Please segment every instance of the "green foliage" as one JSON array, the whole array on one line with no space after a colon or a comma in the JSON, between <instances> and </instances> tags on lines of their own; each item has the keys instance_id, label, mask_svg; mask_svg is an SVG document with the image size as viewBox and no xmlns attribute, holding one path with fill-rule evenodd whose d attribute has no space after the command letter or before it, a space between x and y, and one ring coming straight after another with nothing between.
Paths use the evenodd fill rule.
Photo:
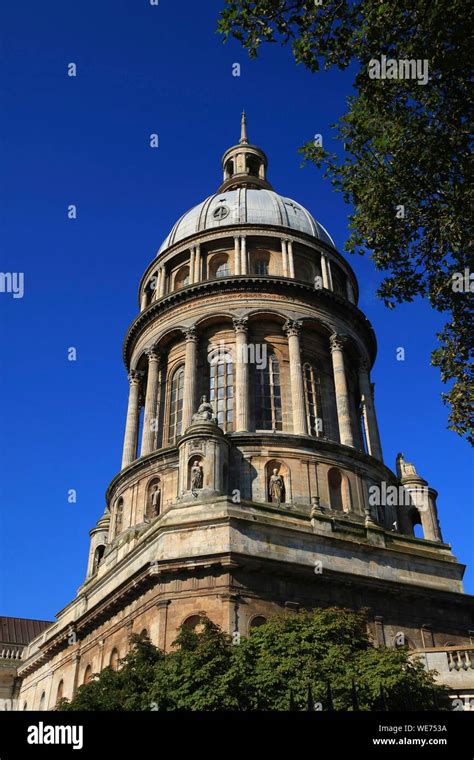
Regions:
<instances>
[{"instance_id":1,"label":"green foliage","mask_svg":"<svg viewBox=\"0 0 474 760\"><path fill-rule=\"evenodd\" d=\"M448 705L444 687L435 686L432 675L424 671L421 662L409 660L405 650L375 649L368 640L365 614L331 608L303 612L293 617L276 617L256 629L238 645L232 645L232 638L205 617L200 632L181 629L171 652L165 655L154 647L147 638L133 637L133 649L116 672L106 669L88 684L81 686L72 702L62 701L58 710L189 710L193 711L238 710L289 710L291 692L297 709L306 709L308 689L310 685L314 701L327 710L327 685L330 681L335 710L352 709L351 692L353 680L356 684L359 710L380 709L380 687L382 683L389 709L432 709L435 693L439 705Z\"/></svg>"},{"instance_id":2,"label":"green foliage","mask_svg":"<svg viewBox=\"0 0 474 760\"><path fill-rule=\"evenodd\" d=\"M135 635L130 636L131 650L127 656L120 661L120 668L115 671L108 667L103 670L100 674L96 674L90 682L79 687L74 698L70 703L67 699L61 700L55 708L61 711L74 711L78 710L95 711L124 711L145 710L149 709L149 702L148 693L154 678L154 669L164 658L164 654L151 643L148 637Z\"/></svg>"},{"instance_id":3,"label":"green foliage","mask_svg":"<svg viewBox=\"0 0 474 760\"><path fill-rule=\"evenodd\" d=\"M449 316L444 329L437 336L440 345L432 353L432 364L439 367L442 381L452 387L443 397L450 407L449 427L474 444L473 310L471 293L454 291L452 275L474 269L472 225L473 189L471 175L470 126L472 122L469 89L473 42L468 30L473 28L474 5L468 0L398 0L389 4L378 0L324 0L320 6L311 0L228 0L217 25L224 38L236 37L254 58L263 42L291 43L295 60L314 72L335 66L343 70L351 63L357 67L354 83L355 95L348 99L348 111L333 128L344 149L343 158L309 142L301 148L304 159L322 168L335 187L354 208L350 218L351 235L345 249L355 254L369 251L377 269L386 273L378 294L389 308L420 296L427 298L432 308ZM382 54L389 58L428 61L429 81L423 85L415 79L379 79L368 76L369 60L380 60Z\"/></svg>"}]
</instances>

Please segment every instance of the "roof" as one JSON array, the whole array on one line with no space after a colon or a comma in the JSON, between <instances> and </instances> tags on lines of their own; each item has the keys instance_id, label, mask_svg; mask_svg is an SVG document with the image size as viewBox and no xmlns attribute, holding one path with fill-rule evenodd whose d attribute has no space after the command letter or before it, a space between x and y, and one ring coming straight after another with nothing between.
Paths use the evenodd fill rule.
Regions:
<instances>
[{"instance_id":1,"label":"roof","mask_svg":"<svg viewBox=\"0 0 474 760\"><path fill-rule=\"evenodd\" d=\"M317 238L334 247L334 242L326 230L302 205L271 190L242 187L237 189L214 194L185 213L176 223L160 247L159 253L177 242L202 231L243 224L274 225L302 232Z\"/></svg>"},{"instance_id":2,"label":"roof","mask_svg":"<svg viewBox=\"0 0 474 760\"><path fill-rule=\"evenodd\" d=\"M52 625L52 621L36 620L24 618L8 617L0 616L0 642L11 644L27 644L34 638L41 633L48 627Z\"/></svg>"}]
</instances>

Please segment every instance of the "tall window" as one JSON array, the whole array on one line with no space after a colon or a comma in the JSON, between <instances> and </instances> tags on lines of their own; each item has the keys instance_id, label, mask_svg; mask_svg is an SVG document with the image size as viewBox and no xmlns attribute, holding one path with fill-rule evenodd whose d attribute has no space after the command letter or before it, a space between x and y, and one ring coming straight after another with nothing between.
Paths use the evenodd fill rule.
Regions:
<instances>
[{"instance_id":1,"label":"tall window","mask_svg":"<svg viewBox=\"0 0 474 760\"><path fill-rule=\"evenodd\" d=\"M252 257L253 261L253 270L256 275L269 275L269 264L270 258L268 253L261 251L256 251Z\"/></svg>"},{"instance_id":2,"label":"tall window","mask_svg":"<svg viewBox=\"0 0 474 760\"><path fill-rule=\"evenodd\" d=\"M61 679L58 685L56 699L56 703L58 703L63 697L63 691L64 683L62 679Z\"/></svg>"},{"instance_id":3,"label":"tall window","mask_svg":"<svg viewBox=\"0 0 474 760\"><path fill-rule=\"evenodd\" d=\"M179 435L181 435L182 429L183 398L184 394L184 368L180 367L173 375L171 386L170 409L169 417L168 440L169 443L174 443Z\"/></svg>"},{"instance_id":4,"label":"tall window","mask_svg":"<svg viewBox=\"0 0 474 760\"><path fill-rule=\"evenodd\" d=\"M210 402L216 414L219 426L226 432L232 432L234 419L233 372L233 363L230 354L226 353L224 354L218 354L215 359L210 358L210 381L209 396Z\"/></svg>"},{"instance_id":5,"label":"tall window","mask_svg":"<svg viewBox=\"0 0 474 760\"><path fill-rule=\"evenodd\" d=\"M282 430L282 416L281 397L280 370L278 361L275 355L271 354L269 357L265 368L261 369L255 368L255 377L256 381L255 396L255 411L256 429L267 430Z\"/></svg>"},{"instance_id":6,"label":"tall window","mask_svg":"<svg viewBox=\"0 0 474 760\"><path fill-rule=\"evenodd\" d=\"M314 366L307 362L303 366L303 372L307 425L309 434L317 437L322 434L322 416L321 399L319 374L317 370Z\"/></svg>"}]
</instances>

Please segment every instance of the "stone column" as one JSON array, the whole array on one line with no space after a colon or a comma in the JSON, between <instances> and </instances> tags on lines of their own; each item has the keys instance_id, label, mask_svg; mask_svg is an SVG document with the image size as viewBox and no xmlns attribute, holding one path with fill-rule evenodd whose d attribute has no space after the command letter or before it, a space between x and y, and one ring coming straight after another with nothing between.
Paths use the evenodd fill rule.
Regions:
<instances>
[{"instance_id":1,"label":"stone column","mask_svg":"<svg viewBox=\"0 0 474 760\"><path fill-rule=\"evenodd\" d=\"M123 450L122 465L122 470L133 462L137 457L137 444L140 408L140 390L142 373L131 369L129 376L129 381L130 385L128 406Z\"/></svg>"},{"instance_id":2,"label":"stone column","mask_svg":"<svg viewBox=\"0 0 474 760\"><path fill-rule=\"evenodd\" d=\"M147 294L146 287L143 291L141 298L140 305L140 310L143 311L147 306Z\"/></svg>"},{"instance_id":3,"label":"stone column","mask_svg":"<svg viewBox=\"0 0 474 760\"><path fill-rule=\"evenodd\" d=\"M236 369L235 380L235 432L248 431L249 427L248 376L247 332L248 328L247 324L248 320L247 317L233 318L233 323L236 335L236 350L235 365Z\"/></svg>"},{"instance_id":4,"label":"stone column","mask_svg":"<svg viewBox=\"0 0 474 760\"><path fill-rule=\"evenodd\" d=\"M350 302L354 304L355 303L355 299L353 289L350 281L348 277L347 276L346 283L346 289L347 297Z\"/></svg>"},{"instance_id":5,"label":"stone column","mask_svg":"<svg viewBox=\"0 0 474 760\"><path fill-rule=\"evenodd\" d=\"M289 275L291 278L295 278L294 259L293 255L292 242L293 241L289 240L287 242L288 257L288 261Z\"/></svg>"},{"instance_id":6,"label":"stone column","mask_svg":"<svg viewBox=\"0 0 474 760\"><path fill-rule=\"evenodd\" d=\"M327 270L329 283L329 287L331 291L334 291L333 280L332 275L331 262L329 258L327 258Z\"/></svg>"},{"instance_id":7,"label":"stone column","mask_svg":"<svg viewBox=\"0 0 474 760\"><path fill-rule=\"evenodd\" d=\"M189 284L193 284L195 281L195 249L194 247L190 249L189 270Z\"/></svg>"},{"instance_id":8,"label":"stone column","mask_svg":"<svg viewBox=\"0 0 474 760\"><path fill-rule=\"evenodd\" d=\"M305 406L304 389L301 363L300 348L300 336L302 325L302 321L289 319L284 324L283 329L288 338L291 394L293 414L293 432L296 434L307 434L307 422Z\"/></svg>"},{"instance_id":9,"label":"stone column","mask_svg":"<svg viewBox=\"0 0 474 760\"><path fill-rule=\"evenodd\" d=\"M358 368L359 386L360 392L366 441L368 449L368 453L381 461L383 461L380 439L376 416L373 401L372 390L369 375L369 366L366 360L360 359Z\"/></svg>"},{"instance_id":10,"label":"stone column","mask_svg":"<svg viewBox=\"0 0 474 760\"><path fill-rule=\"evenodd\" d=\"M157 418L157 400L158 388L159 366L159 356L153 348L146 350L148 361L148 373L146 391L145 405L143 426L141 448L141 456L147 455L153 451L156 434Z\"/></svg>"},{"instance_id":11,"label":"stone column","mask_svg":"<svg viewBox=\"0 0 474 760\"><path fill-rule=\"evenodd\" d=\"M247 262L246 237L242 235L241 240L241 274L247 274L248 271Z\"/></svg>"},{"instance_id":12,"label":"stone column","mask_svg":"<svg viewBox=\"0 0 474 760\"><path fill-rule=\"evenodd\" d=\"M159 297L163 297L165 295L166 285L166 270L164 266L160 268L160 272L159 293Z\"/></svg>"},{"instance_id":13,"label":"stone column","mask_svg":"<svg viewBox=\"0 0 474 760\"><path fill-rule=\"evenodd\" d=\"M197 283L201 282L201 249L199 243L195 248L195 259L194 278L194 282Z\"/></svg>"},{"instance_id":14,"label":"stone column","mask_svg":"<svg viewBox=\"0 0 474 760\"><path fill-rule=\"evenodd\" d=\"M324 253L321 253L321 269L323 284L323 288L328 289L329 289L329 280L327 266L327 261L326 257Z\"/></svg>"},{"instance_id":15,"label":"stone column","mask_svg":"<svg viewBox=\"0 0 474 760\"><path fill-rule=\"evenodd\" d=\"M185 359L184 380L183 414L182 425L182 433L191 423L193 414L195 410L195 393L197 369L197 345L198 339L195 327L193 326L183 331L186 343Z\"/></svg>"},{"instance_id":16,"label":"stone column","mask_svg":"<svg viewBox=\"0 0 474 760\"><path fill-rule=\"evenodd\" d=\"M236 236L234 239L234 275L240 275L241 271L240 264L240 238Z\"/></svg>"},{"instance_id":17,"label":"stone column","mask_svg":"<svg viewBox=\"0 0 474 760\"><path fill-rule=\"evenodd\" d=\"M332 334L330 340L330 346L332 357L335 390L340 441L343 445L354 446L351 423L349 397L345 371L343 349L343 341L340 335Z\"/></svg>"},{"instance_id":18,"label":"stone column","mask_svg":"<svg viewBox=\"0 0 474 760\"><path fill-rule=\"evenodd\" d=\"M158 648L164 651L166 650L167 642L167 634L168 610L171 600L162 599L155 604L158 611L158 639L157 644Z\"/></svg>"},{"instance_id":19,"label":"stone column","mask_svg":"<svg viewBox=\"0 0 474 760\"><path fill-rule=\"evenodd\" d=\"M288 277L288 265L287 248L287 244L285 239L281 239L282 259L282 269L283 275L284 277Z\"/></svg>"}]
</instances>

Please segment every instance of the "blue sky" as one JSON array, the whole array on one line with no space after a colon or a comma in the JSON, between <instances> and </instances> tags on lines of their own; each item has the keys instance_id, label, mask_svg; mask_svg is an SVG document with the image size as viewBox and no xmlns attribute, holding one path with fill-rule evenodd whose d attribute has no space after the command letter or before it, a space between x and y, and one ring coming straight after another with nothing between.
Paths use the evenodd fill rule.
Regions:
<instances>
[{"instance_id":1,"label":"blue sky","mask_svg":"<svg viewBox=\"0 0 474 760\"><path fill-rule=\"evenodd\" d=\"M1 293L1 435L0 613L7 615L51 619L75 594L85 575L90 530L104 510L104 491L120 466L128 387L120 352L125 331L137 312L137 286L143 272L177 217L217 189L221 180L220 157L238 139L240 111L246 108L250 138L269 155L269 178L276 190L303 203L328 230L341 250L347 237L348 208L313 167L300 168L299 146L316 133L322 133L326 147L332 143L330 127L344 112L352 77L336 71L314 76L294 64L289 50L267 46L257 61L250 61L236 43L222 44L214 24L223 1L161 0L157 8L142 0L83 0L79 3L23 1L1 9L3 71L1 77L2 120L0 134L2 152L1 213L1 271L25 273L25 294L21 300ZM361 287L360 306L375 327L380 351L373 373L385 461L392 467L399 450L439 492L438 506L443 533L461 562L469 562L472 543L472 457L469 445L447 429L447 410L441 403L438 371L428 363L435 335L444 319L421 302L388 311L374 296L380 278L368 258L350 257ZM474 591L473 568L465 575L465 590ZM149 134L158 132L160 148L149 148ZM67 206L77 204L78 219L67 219ZM77 349L77 362L66 360L69 346ZM77 504L68 503L68 489L77 489ZM405 362L395 360L398 346L405 347ZM77 77L67 77L67 65L77 64ZM241 77L232 77L232 65L241 63Z\"/></svg>"}]
</instances>

